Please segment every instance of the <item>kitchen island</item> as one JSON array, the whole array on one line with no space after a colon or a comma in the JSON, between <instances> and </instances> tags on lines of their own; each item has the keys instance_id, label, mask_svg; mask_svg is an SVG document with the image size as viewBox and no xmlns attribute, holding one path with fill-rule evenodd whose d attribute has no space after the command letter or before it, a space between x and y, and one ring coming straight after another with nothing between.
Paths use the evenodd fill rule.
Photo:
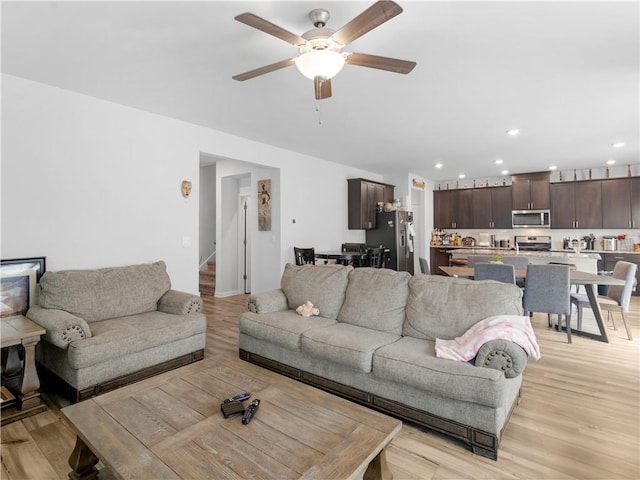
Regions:
<instances>
[{"instance_id":1,"label":"kitchen island","mask_svg":"<svg viewBox=\"0 0 640 480\"><path fill-rule=\"evenodd\" d=\"M575 265L577 270L595 274L598 272L597 263L601 258L600 254L596 253L591 253L559 252L555 251L545 252L540 252L522 251L516 252L515 250L495 248L455 248L447 251L451 256L452 259L459 258L467 258L468 255L492 255L497 254L501 256L514 256L527 257L530 264L546 264L553 263Z\"/></svg>"}]
</instances>

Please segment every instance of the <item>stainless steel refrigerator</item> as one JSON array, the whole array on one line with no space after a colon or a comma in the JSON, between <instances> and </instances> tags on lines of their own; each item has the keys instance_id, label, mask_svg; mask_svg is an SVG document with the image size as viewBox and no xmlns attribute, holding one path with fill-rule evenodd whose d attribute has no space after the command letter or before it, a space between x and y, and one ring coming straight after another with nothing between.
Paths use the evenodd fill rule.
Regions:
<instances>
[{"instance_id":1,"label":"stainless steel refrigerator","mask_svg":"<svg viewBox=\"0 0 640 480\"><path fill-rule=\"evenodd\" d=\"M406 271L412 274L414 273L413 243L415 234L413 228L413 213L406 211L395 211L391 212L378 212L376 215L376 229L366 230L366 246L371 247L383 246L390 249L389 268L398 271Z\"/></svg>"}]
</instances>

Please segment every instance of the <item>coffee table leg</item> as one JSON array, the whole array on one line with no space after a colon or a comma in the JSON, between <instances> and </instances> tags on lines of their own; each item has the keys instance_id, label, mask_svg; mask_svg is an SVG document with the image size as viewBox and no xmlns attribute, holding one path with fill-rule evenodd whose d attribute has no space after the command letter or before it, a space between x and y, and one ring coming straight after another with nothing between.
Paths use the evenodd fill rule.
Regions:
<instances>
[{"instance_id":1,"label":"coffee table leg","mask_svg":"<svg viewBox=\"0 0 640 480\"><path fill-rule=\"evenodd\" d=\"M392 480L393 476L388 466L386 459L386 451L384 448L370 463L368 467L363 476L363 480Z\"/></svg>"},{"instance_id":2,"label":"coffee table leg","mask_svg":"<svg viewBox=\"0 0 640 480\"><path fill-rule=\"evenodd\" d=\"M76 444L69 460L69 464L73 470L69 474L69 478L72 480L90 480L97 479L98 471L95 467L99 459L95 455L78 436L77 438Z\"/></svg>"}]
</instances>

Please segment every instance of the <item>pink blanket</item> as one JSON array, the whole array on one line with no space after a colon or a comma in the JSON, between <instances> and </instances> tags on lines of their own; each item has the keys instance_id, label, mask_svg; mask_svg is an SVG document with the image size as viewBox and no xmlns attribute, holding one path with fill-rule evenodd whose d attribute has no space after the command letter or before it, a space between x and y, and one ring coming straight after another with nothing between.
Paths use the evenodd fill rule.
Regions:
<instances>
[{"instance_id":1,"label":"pink blanket","mask_svg":"<svg viewBox=\"0 0 640 480\"><path fill-rule=\"evenodd\" d=\"M436 339L436 344L435 348L437 357L461 361L467 361L475 357L482 345L491 340L499 339L512 341L522 347L528 355L536 360L540 358L540 353L538 344L528 316L503 315L489 317L478 322L461 336L451 340Z\"/></svg>"}]
</instances>

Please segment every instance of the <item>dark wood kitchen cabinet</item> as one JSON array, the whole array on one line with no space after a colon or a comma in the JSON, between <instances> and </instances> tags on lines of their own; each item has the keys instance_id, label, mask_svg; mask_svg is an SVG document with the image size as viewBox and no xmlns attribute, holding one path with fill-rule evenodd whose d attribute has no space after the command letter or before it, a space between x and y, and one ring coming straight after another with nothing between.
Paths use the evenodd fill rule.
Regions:
<instances>
[{"instance_id":1,"label":"dark wood kitchen cabinet","mask_svg":"<svg viewBox=\"0 0 640 480\"><path fill-rule=\"evenodd\" d=\"M601 181L583 181L577 182L554 183L550 185L551 215L551 229L585 229L589 228L598 229L603 228Z\"/></svg>"},{"instance_id":2,"label":"dark wood kitchen cabinet","mask_svg":"<svg viewBox=\"0 0 640 480\"><path fill-rule=\"evenodd\" d=\"M433 247L433 245L430 249L430 270L432 275L440 275L447 276L444 272L440 270L440 266L450 266L450 254L448 253L449 249L448 247Z\"/></svg>"},{"instance_id":3,"label":"dark wood kitchen cabinet","mask_svg":"<svg viewBox=\"0 0 640 480\"><path fill-rule=\"evenodd\" d=\"M473 190L473 196L472 200L473 206L473 228L494 229L511 228L512 224L511 218L512 208L512 200L511 187L500 187L478 188Z\"/></svg>"},{"instance_id":4,"label":"dark wood kitchen cabinet","mask_svg":"<svg viewBox=\"0 0 640 480\"><path fill-rule=\"evenodd\" d=\"M434 227L446 229L464 229L473 228L473 190L469 189L458 189L456 190L444 190L434 191Z\"/></svg>"},{"instance_id":5,"label":"dark wood kitchen cabinet","mask_svg":"<svg viewBox=\"0 0 640 480\"><path fill-rule=\"evenodd\" d=\"M386 184L360 178L348 179L348 229L372 229L376 227L376 210L378 202L387 203L392 203L394 200L394 185Z\"/></svg>"},{"instance_id":6,"label":"dark wood kitchen cabinet","mask_svg":"<svg viewBox=\"0 0 640 480\"><path fill-rule=\"evenodd\" d=\"M602 228L602 189L599 181L585 181L579 182L554 183L550 185L551 200L551 228L571 229Z\"/></svg>"},{"instance_id":7,"label":"dark wood kitchen cabinet","mask_svg":"<svg viewBox=\"0 0 640 480\"><path fill-rule=\"evenodd\" d=\"M550 172L538 172L534 173L512 175L512 184L511 188L512 196L512 206L513 210L537 210L550 208Z\"/></svg>"},{"instance_id":8,"label":"dark wood kitchen cabinet","mask_svg":"<svg viewBox=\"0 0 640 480\"><path fill-rule=\"evenodd\" d=\"M640 228L640 177L625 178L605 179L601 180L602 188L602 204L603 228Z\"/></svg>"}]
</instances>

